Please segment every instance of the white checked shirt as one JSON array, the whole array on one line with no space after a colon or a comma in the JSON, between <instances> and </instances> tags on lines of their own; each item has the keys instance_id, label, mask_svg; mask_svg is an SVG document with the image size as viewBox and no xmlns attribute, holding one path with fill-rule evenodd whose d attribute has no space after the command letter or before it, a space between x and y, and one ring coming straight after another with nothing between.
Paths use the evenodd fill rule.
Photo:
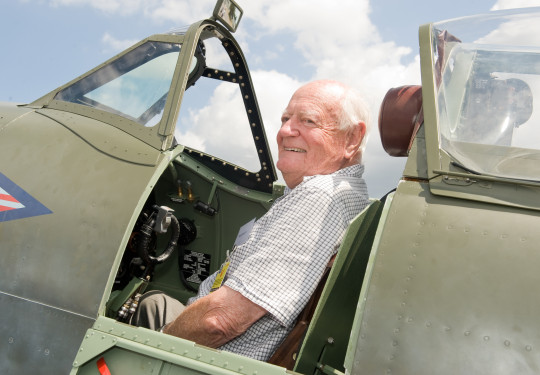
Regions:
<instances>
[{"instance_id":1,"label":"white checked shirt","mask_svg":"<svg viewBox=\"0 0 540 375\"><path fill-rule=\"evenodd\" d=\"M236 249L231 255L231 262L223 284L238 292L253 302L267 310L269 313L256 322L244 333L219 348L266 362L293 327L297 317L313 293L331 256L338 250L345 231L352 219L368 205L369 199L366 185L362 177L364 165L354 165L331 174L305 177L303 182L293 189L286 189L284 195L276 200L268 212L256 222L247 241ZM209 293L217 273L206 279L200 286L198 297L191 298L190 303Z\"/></svg>"}]
</instances>

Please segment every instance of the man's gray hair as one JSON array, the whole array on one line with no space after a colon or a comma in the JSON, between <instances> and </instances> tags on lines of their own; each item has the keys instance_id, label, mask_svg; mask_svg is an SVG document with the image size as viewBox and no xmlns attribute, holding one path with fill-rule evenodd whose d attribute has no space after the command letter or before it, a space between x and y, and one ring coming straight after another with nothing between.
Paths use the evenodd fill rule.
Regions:
<instances>
[{"instance_id":1,"label":"man's gray hair","mask_svg":"<svg viewBox=\"0 0 540 375\"><path fill-rule=\"evenodd\" d=\"M364 122L366 126L366 131L360 147L361 154L364 152L370 130L370 111L365 101L360 93L356 90L352 88L346 88L341 103L342 111L339 123L340 129L345 130L349 130L355 123Z\"/></svg>"}]
</instances>

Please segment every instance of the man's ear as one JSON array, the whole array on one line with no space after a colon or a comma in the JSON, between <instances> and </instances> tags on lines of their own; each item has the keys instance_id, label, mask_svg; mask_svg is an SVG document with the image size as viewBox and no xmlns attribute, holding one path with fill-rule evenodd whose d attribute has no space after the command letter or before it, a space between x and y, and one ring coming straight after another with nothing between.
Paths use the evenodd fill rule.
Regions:
<instances>
[{"instance_id":1,"label":"man's ear","mask_svg":"<svg viewBox=\"0 0 540 375\"><path fill-rule=\"evenodd\" d=\"M359 122L351 127L347 132L347 142L345 150L345 157L350 160L354 158L358 153L366 132L366 124L363 122Z\"/></svg>"}]
</instances>

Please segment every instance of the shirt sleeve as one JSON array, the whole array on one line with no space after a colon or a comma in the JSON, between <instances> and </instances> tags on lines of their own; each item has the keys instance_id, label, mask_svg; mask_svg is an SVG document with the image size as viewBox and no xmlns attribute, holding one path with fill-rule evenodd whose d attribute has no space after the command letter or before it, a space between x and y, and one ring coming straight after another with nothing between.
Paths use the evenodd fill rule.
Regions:
<instances>
[{"instance_id":1,"label":"shirt sleeve","mask_svg":"<svg viewBox=\"0 0 540 375\"><path fill-rule=\"evenodd\" d=\"M211 290L211 288L215 280L217 275L220 271L218 270L204 280L202 282L199 286L199 288L196 296L189 298L186 305L189 305L193 303L197 300L209 294Z\"/></svg>"},{"instance_id":2,"label":"shirt sleeve","mask_svg":"<svg viewBox=\"0 0 540 375\"><path fill-rule=\"evenodd\" d=\"M273 206L267 214L257 222L248 241L243 246L237 257L242 258L238 265L228 276L225 285L237 291L272 314L282 325L287 326L292 324L313 293L331 256L338 248L344 231L348 225L342 216L339 205L328 192L315 187L311 187L298 192L293 191Z\"/></svg>"}]
</instances>

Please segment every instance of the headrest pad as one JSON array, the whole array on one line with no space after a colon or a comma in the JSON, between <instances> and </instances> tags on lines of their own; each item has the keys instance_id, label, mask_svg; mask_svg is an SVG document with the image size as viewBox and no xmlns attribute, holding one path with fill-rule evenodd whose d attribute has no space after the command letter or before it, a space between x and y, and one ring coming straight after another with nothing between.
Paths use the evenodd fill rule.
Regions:
<instances>
[{"instance_id":1,"label":"headrest pad","mask_svg":"<svg viewBox=\"0 0 540 375\"><path fill-rule=\"evenodd\" d=\"M417 85L408 85L390 89L385 96L381 105L378 122L381 141L384 149L390 156L407 156L417 131L423 121L422 100L421 86Z\"/></svg>"}]
</instances>

